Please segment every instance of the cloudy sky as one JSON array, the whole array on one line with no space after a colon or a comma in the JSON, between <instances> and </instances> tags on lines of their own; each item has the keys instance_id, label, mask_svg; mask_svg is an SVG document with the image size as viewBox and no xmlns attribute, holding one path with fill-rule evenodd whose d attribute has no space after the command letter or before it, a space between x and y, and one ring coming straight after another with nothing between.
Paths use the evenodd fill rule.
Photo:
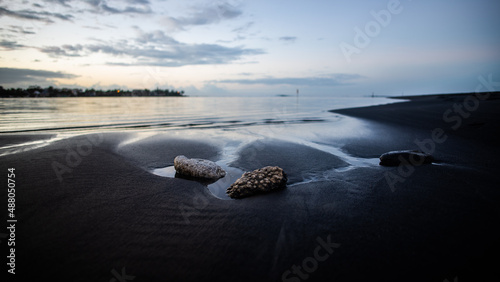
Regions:
<instances>
[{"instance_id":1,"label":"cloudy sky","mask_svg":"<svg viewBox=\"0 0 500 282\"><path fill-rule=\"evenodd\" d=\"M382 95L441 93L475 91L479 76L492 76L495 81L500 81L500 0L357 0L353 1L255 0L250 1L232 0L208 1L184 0L0 0L0 85L7 87L26 87L30 85L111 89L173 88L185 90L188 95L247 95L294 94L297 88L304 95Z\"/></svg>"}]
</instances>

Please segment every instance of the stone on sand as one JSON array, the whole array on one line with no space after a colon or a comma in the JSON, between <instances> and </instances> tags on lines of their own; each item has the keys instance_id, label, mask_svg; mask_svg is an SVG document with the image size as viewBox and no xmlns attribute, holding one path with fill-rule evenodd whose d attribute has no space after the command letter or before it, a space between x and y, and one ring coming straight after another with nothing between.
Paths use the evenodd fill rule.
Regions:
<instances>
[{"instance_id":1,"label":"stone on sand","mask_svg":"<svg viewBox=\"0 0 500 282\"><path fill-rule=\"evenodd\" d=\"M255 194L265 193L286 188L287 179L286 173L280 167L274 166L268 166L263 168L255 170L251 172L246 172L227 189L226 193L232 198L242 198L254 195Z\"/></svg>"},{"instance_id":2,"label":"stone on sand","mask_svg":"<svg viewBox=\"0 0 500 282\"><path fill-rule=\"evenodd\" d=\"M380 165L387 166L397 166L401 164L409 164L414 165L429 164L433 162L434 158L429 154L420 151L412 150L403 150L399 151L393 151L385 153L380 156Z\"/></svg>"},{"instance_id":3,"label":"stone on sand","mask_svg":"<svg viewBox=\"0 0 500 282\"><path fill-rule=\"evenodd\" d=\"M218 179L224 177L226 173L221 167L214 162L209 160L201 159L189 159L181 154L174 159L174 167L177 173L182 175L196 178L211 179Z\"/></svg>"}]
</instances>

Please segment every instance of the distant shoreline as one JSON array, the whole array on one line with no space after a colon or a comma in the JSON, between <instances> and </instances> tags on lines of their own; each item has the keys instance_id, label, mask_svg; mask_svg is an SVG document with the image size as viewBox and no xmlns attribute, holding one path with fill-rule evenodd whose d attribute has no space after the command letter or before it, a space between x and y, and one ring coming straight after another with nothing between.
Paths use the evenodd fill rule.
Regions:
<instances>
[{"instance_id":1,"label":"distant shoreline","mask_svg":"<svg viewBox=\"0 0 500 282\"><path fill-rule=\"evenodd\" d=\"M18 97L10 96L6 97L0 96L0 99L28 99L33 98L37 99L40 98L44 99L55 98L135 98L133 97L140 98L149 98L170 97L179 97L186 98L184 97L189 97L191 96L183 95L170 95L154 96L150 95L152 96L54 96L50 97L50 96L45 97L41 96L37 97L38 96L22 96Z\"/></svg>"},{"instance_id":2,"label":"distant shoreline","mask_svg":"<svg viewBox=\"0 0 500 282\"><path fill-rule=\"evenodd\" d=\"M185 97L184 91L163 89L158 88L154 90L145 89L125 90L120 89L106 90L96 90L92 88L83 90L83 89L56 88L52 87L42 88L38 86L31 86L26 89L20 88L13 88L5 89L0 85L0 98L55 98L62 97L60 98L73 97Z\"/></svg>"}]
</instances>

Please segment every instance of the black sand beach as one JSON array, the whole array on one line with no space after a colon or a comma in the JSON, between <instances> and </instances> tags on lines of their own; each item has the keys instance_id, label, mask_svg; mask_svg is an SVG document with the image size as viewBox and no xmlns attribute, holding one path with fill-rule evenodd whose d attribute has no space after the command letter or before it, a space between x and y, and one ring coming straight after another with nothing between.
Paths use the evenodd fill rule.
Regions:
<instances>
[{"instance_id":1,"label":"black sand beach","mask_svg":"<svg viewBox=\"0 0 500 282\"><path fill-rule=\"evenodd\" d=\"M376 158L388 151L407 149L430 150L438 161L434 164L397 167L359 167L343 170L347 163L337 156L299 144L272 139L248 145L240 151L233 165L246 171L267 165L279 165L288 173L290 181L287 190L238 200L219 200L198 182L154 175L148 169L172 165L176 155L218 160L223 149L217 142L168 136L168 132L125 145L121 143L133 137L131 133L99 133L55 141L46 146L0 157L4 178L8 168L15 167L16 177L16 281L125 281L458 281L480 281L499 276L497 255L500 250L499 162L500 102L498 93L483 100L469 98L474 94L413 97L402 97L411 101L373 107L337 110L332 115L345 115L362 119L378 134L338 140L323 140L325 144L333 142L350 155L363 158ZM40 139L51 140L47 135L1 135L1 145ZM332 179L306 183L300 181L308 172L337 169ZM2 253L5 268L8 252L6 238L2 238ZM2 203L7 204L6 186L0 194ZM7 211L4 207L1 220L7 222Z\"/></svg>"}]
</instances>

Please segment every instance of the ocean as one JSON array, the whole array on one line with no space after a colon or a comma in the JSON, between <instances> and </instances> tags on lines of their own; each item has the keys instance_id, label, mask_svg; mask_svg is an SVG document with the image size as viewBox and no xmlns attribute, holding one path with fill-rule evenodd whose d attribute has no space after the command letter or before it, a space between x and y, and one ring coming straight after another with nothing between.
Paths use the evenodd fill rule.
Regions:
<instances>
[{"instance_id":1,"label":"ocean","mask_svg":"<svg viewBox=\"0 0 500 282\"><path fill-rule=\"evenodd\" d=\"M196 129L233 129L264 125L287 125L308 123L329 122L335 120L334 115L327 110L392 103L399 100L384 98L354 97L349 98L329 97L302 97L289 96L287 97L115 97L45 98L6 98L0 99L0 134L13 133L44 133L75 134L108 131L145 131L152 130L156 131Z\"/></svg>"}]
</instances>

